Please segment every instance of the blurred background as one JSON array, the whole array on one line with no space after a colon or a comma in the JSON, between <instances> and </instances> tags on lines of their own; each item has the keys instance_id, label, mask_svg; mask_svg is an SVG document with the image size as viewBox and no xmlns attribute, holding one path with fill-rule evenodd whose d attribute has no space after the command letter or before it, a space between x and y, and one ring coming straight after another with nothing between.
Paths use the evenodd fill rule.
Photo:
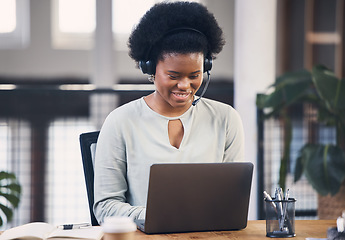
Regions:
<instances>
[{"instance_id":1,"label":"blurred background","mask_svg":"<svg viewBox=\"0 0 345 240\"><path fill-rule=\"evenodd\" d=\"M106 115L117 106L150 93L155 89L128 56L127 39L133 27L144 13L159 0L5 0L0 0L0 170L14 172L23 188L19 208L15 210L13 221L4 225L3 229L33 221L43 221L56 224L90 221L79 143L79 135L84 132L99 130ZM249 219L263 219L263 190L273 193L278 184L280 160L282 149L282 126L278 119L270 119L261 124L257 120L258 111L255 105L256 94L265 91L268 86L274 82L276 77L286 72L312 68L314 64L321 63L333 70L340 79L344 76L344 0L198 0L213 12L224 32L227 43L215 61L212 70L212 80L205 96L233 105L241 113L246 133L246 158L255 164ZM317 219L317 194L304 178L295 184L290 173L286 181L291 195L297 199L296 218ZM304 115L297 109L292 120L295 121L289 169L291 173L297 151L309 135ZM335 129L319 128L318 139L335 139Z\"/></svg>"}]
</instances>

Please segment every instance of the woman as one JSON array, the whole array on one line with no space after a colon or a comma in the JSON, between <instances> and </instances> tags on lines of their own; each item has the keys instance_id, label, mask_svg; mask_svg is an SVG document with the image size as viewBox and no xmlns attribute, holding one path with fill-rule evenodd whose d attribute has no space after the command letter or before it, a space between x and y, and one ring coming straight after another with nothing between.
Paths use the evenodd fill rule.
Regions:
<instances>
[{"instance_id":1,"label":"woman","mask_svg":"<svg viewBox=\"0 0 345 240\"><path fill-rule=\"evenodd\" d=\"M149 79L154 82L156 90L152 94L131 102L120 107L111 112L105 121L98 139L95 164L95 201L94 210L96 218L101 223L105 217L116 215L128 216L140 219L145 218L145 210L150 166L155 163L229 162L234 161L243 161L244 141L242 124L238 114L231 106L205 98L201 99L194 96L202 84L204 71L208 73L212 66L212 58L221 51L224 44L222 31L213 15L202 4L189 2L158 3L146 13L132 33L129 39L130 56L138 63L143 72L149 74Z\"/></svg>"}]
</instances>

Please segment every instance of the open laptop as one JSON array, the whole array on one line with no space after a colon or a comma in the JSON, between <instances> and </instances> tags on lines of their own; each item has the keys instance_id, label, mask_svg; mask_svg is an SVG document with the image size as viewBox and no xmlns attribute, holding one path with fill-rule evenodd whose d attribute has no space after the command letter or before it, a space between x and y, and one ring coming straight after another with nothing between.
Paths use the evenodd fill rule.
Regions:
<instances>
[{"instance_id":1,"label":"open laptop","mask_svg":"<svg viewBox=\"0 0 345 240\"><path fill-rule=\"evenodd\" d=\"M146 213L146 220L136 220L138 229L148 234L159 233L168 233L202 231L231 230L244 229L247 225L247 220L253 169L253 164L248 162L233 162L231 163L197 163L185 164L181 163L171 164L155 164L151 166L150 173Z\"/></svg>"}]
</instances>

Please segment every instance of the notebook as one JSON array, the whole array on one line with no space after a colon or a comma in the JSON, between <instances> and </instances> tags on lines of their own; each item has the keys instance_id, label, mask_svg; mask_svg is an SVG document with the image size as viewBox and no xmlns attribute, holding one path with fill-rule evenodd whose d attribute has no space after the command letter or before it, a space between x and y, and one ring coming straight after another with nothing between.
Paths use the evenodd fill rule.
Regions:
<instances>
[{"instance_id":1,"label":"notebook","mask_svg":"<svg viewBox=\"0 0 345 240\"><path fill-rule=\"evenodd\" d=\"M244 229L247 225L248 210L253 170L253 164L248 162L233 162L231 163L199 163L183 164L179 163L173 164L155 164L151 166L145 220L136 220L138 229L148 234L161 233L169 233L203 231L235 230Z\"/></svg>"}]
</instances>

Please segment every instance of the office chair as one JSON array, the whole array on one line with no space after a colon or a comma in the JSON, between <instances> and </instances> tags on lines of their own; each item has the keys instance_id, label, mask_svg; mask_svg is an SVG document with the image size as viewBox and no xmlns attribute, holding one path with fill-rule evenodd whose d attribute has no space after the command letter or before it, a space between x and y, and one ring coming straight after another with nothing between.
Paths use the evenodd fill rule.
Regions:
<instances>
[{"instance_id":1,"label":"office chair","mask_svg":"<svg viewBox=\"0 0 345 240\"><path fill-rule=\"evenodd\" d=\"M93 211L94 197L94 160L97 140L99 135L99 131L94 131L96 132L90 132L81 134L79 139L80 141L81 152L84 172L86 186L89 206L90 215L91 219L91 224L94 226L98 226L99 224L95 216Z\"/></svg>"}]
</instances>

